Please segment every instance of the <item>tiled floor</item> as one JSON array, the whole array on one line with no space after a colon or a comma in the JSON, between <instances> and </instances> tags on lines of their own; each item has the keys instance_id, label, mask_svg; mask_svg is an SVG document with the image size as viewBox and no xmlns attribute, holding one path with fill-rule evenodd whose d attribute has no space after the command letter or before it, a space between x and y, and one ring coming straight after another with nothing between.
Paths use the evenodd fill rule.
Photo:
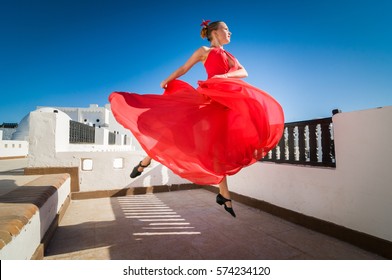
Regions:
<instances>
[{"instance_id":1,"label":"tiled floor","mask_svg":"<svg viewBox=\"0 0 392 280\"><path fill-rule=\"evenodd\" d=\"M122 260L133 259L171 260L175 259L184 260L205 260L242 259L263 260L312 259L322 260L337 259L364 260L381 259L383 258L341 241L296 225L266 213L235 202L233 206L238 218L232 218L222 207L215 203L215 194L203 189L188 190L144 195L72 201L48 248L45 259L60 259L99 260L118 259Z\"/></svg>"}]
</instances>

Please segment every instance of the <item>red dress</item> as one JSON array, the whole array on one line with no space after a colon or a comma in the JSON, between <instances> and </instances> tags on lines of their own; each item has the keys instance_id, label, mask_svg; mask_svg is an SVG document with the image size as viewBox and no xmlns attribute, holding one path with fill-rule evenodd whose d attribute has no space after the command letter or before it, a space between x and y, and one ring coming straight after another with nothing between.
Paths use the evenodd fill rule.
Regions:
<instances>
[{"instance_id":1,"label":"red dress","mask_svg":"<svg viewBox=\"0 0 392 280\"><path fill-rule=\"evenodd\" d=\"M179 80L170 81L163 95L153 94L140 94L123 92L113 92L109 98L111 109L117 121L132 132L148 155L155 160L166 166L181 177L185 178L197 184L217 184L227 175L233 175L244 167L254 163L264 157L270 150L276 146L282 136L284 125L284 118L283 111L279 103L267 93L237 78L210 78L217 74L224 74L238 69L238 62L231 54L220 48L212 48L204 64L209 78L205 81L200 81L197 90L187 83ZM234 65L230 68L228 56L234 61Z\"/></svg>"}]
</instances>

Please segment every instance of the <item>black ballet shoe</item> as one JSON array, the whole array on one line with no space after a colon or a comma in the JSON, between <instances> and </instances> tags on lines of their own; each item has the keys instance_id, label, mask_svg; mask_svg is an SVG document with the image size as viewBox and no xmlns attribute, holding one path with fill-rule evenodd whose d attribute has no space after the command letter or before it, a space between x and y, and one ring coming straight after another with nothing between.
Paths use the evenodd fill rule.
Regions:
<instances>
[{"instance_id":1,"label":"black ballet shoe","mask_svg":"<svg viewBox=\"0 0 392 280\"><path fill-rule=\"evenodd\" d=\"M142 165L142 161L140 161L140 162L137 166L136 165L133 169L130 175L131 178L135 178L141 175L143 171L138 171L139 167L145 168L149 166L151 162L148 164L144 166Z\"/></svg>"},{"instance_id":2,"label":"black ballet shoe","mask_svg":"<svg viewBox=\"0 0 392 280\"><path fill-rule=\"evenodd\" d=\"M220 205L224 205L224 209L228 212L234 217L236 217L236 215L232 207L228 207L225 203L227 202L231 202L231 199L227 199L220 194L218 194L216 198L216 202Z\"/></svg>"}]
</instances>

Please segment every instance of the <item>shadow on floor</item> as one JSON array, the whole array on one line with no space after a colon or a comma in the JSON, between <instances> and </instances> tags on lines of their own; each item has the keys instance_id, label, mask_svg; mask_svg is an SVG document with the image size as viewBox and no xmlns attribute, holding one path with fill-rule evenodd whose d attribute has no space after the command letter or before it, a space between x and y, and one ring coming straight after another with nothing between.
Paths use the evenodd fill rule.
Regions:
<instances>
[{"instance_id":1,"label":"shadow on floor","mask_svg":"<svg viewBox=\"0 0 392 280\"><path fill-rule=\"evenodd\" d=\"M340 259L382 259L381 257L331 237L312 231L250 207L234 202L234 207L238 218L233 218L220 206L215 203L215 194L203 189L180 191L152 194L72 201L70 206L46 251L45 259L102 259L111 260L144 259L161 260L200 260L262 260L315 259L319 260Z\"/></svg>"}]
</instances>

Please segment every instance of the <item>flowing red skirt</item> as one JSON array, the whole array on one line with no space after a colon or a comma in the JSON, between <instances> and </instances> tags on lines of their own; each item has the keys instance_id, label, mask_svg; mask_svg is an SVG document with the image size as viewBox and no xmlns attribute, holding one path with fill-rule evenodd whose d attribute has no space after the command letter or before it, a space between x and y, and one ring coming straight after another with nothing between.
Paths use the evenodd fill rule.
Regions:
<instances>
[{"instance_id":1,"label":"flowing red skirt","mask_svg":"<svg viewBox=\"0 0 392 280\"><path fill-rule=\"evenodd\" d=\"M111 109L117 121L132 132L148 155L155 160L166 166L179 176L198 184L217 184L227 175L233 175L244 167L254 163L264 157L270 150L276 146L282 136L284 125L284 118L283 111L279 103L267 93L246 83L239 79L220 79L214 78L199 83L197 90L183 81L177 80L170 82L163 95L149 94L139 94L123 92L113 92L109 98Z\"/></svg>"}]
</instances>

